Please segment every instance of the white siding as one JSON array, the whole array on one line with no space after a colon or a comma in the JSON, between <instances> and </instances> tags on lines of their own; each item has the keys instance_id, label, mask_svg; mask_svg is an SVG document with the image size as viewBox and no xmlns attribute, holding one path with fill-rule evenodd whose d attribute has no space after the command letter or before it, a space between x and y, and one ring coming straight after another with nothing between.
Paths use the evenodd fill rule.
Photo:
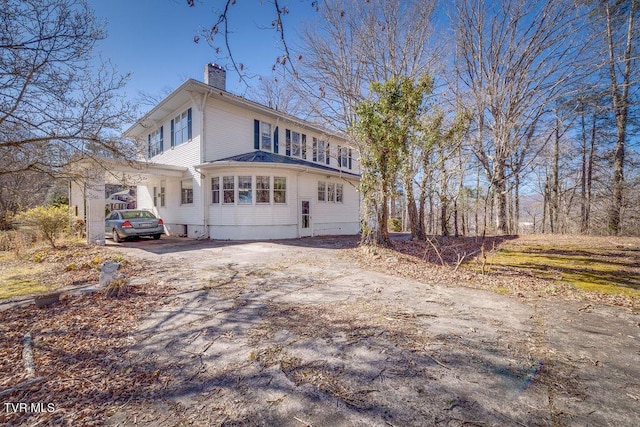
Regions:
<instances>
[{"instance_id":1,"label":"white siding","mask_svg":"<svg viewBox=\"0 0 640 427\"><path fill-rule=\"evenodd\" d=\"M223 103L217 100L209 100L205 111L206 128L205 132L207 144L205 161L210 161L230 157L236 155L243 154L254 150L254 116L249 112L238 107Z\"/></svg>"},{"instance_id":2,"label":"white siding","mask_svg":"<svg viewBox=\"0 0 640 427\"><path fill-rule=\"evenodd\" d=\"M335 178L328 178L323 173L290 171L276 167L266 168L262 166L218 169L207 174L207 197L209 220L210 237L214 239L261 239L292 238L300 236L300 204L302 199L308 199L311 204L311 231L313 235L348 234L357 234L359 230L359 195L356 190L357 181ZM253 203L249 205L237 204L237 181L235 188L236 199L234 204L211 204L210 181L212 176L220 177L221 187L223 176L252 176ZM282 205L278 204L257 204L255 198L255 176L285 176L287 180L287 203ZM319 180L343 184L344 203L317 203L317 184ZM223 198L221 193L221 203Z\"/></svg>"},{"instance_id":3,"label":"white siding","mask_svg":"<svg viewBox=\"0 0 640 427\"><path fill-rule=\"evenodd\" d=\"M161 124L163 128L163 152L149 160L152 162L186 167L189 169L182 178L165 178L165 208L158 207L156 211L163 219L170 234L181 235L186 224L189 237L198 237L203 234L204 215L200 187L202 183L201 175L193 167L201 163L201 142L202 114L195 105L185 104L167 116ZM188 108L192 108L192 139L176 146L171 147L171 120L177 115L187 110ZM181 205L181 181L193 179L193 204ZM148 184L149 200L144 202L146 208L152 208L153 186L161 187L159 179Z\"/></svg>"}]
</instances>

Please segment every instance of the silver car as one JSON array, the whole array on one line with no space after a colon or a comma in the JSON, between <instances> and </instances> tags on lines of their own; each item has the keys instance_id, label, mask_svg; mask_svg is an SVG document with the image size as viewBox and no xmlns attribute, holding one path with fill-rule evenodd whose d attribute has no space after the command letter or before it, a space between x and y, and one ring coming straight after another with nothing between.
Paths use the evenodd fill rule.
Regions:
<instances>
[{"instance_id":1,"label":"silver car","mask_svg":"<svg viewBox=\"0 0 640 427\"><path fill-rule=\"evenodd\" d=\"M119 242L129 237L150 236L158 240L164 232L163 220L156 217L153 213L143 210L114 210L105 218L105 232L107 236L112 238L114 242Z\"/></svg>"}]
</instances>

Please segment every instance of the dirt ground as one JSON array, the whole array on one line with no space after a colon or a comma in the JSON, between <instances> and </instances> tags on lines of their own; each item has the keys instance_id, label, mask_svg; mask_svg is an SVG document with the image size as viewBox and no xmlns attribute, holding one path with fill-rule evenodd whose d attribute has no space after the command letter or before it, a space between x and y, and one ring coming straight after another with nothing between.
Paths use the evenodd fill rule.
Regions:
<instances>
[{"instance_id":1,"label":"dirt ground","mask_svg":"<svg viewBox=\"0 0 640 427\"><path fill-rule=\"evenodd\" d=\"M355 238L330 237L277 242L201 242L177 239L145 240L110 246L111 250L150 266L145 279L171 288L158 309L144 319L130 338L132 345L125 355L131 365L155 374L156 381L134 398L108 411L107 425L175 426L179 425L354 426L489 426L640 425L640 315L637 310L562 299L515 297L467 287L446 285L400 277L360 266L349 255L356 243Z\"/></svg>"}]
</instances>

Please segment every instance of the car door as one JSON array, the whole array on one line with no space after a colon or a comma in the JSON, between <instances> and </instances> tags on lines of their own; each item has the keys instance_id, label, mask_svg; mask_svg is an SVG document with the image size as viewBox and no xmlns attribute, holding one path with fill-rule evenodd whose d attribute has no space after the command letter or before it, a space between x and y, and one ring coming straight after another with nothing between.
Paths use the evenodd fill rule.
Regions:
<instances>
[{"instance_id":1,"label":"car door","mask_svg":"<svg viewBox=\"0 0 640 427\"><path fill-rule=\"evenodd\" d=\"M112 212L105 220L105 233L109 234L112 232L113 226L113 220L117 219L118 215L118 213L116 212Z\"/></svg>"}]
</instances>

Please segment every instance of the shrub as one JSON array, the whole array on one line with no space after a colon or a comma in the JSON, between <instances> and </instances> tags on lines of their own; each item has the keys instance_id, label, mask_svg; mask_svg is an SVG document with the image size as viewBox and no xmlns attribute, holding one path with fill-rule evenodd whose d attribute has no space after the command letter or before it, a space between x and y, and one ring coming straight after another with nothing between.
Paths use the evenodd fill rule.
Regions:
<instances>
[{"instance_id":1,"label":"shrub","mask_svg":"<svg viewBox=\"0 0 640 427\"><path fill-rule=\"evenodd\" d=\"M389 219L388 226L389 230L393 232L401 232L402 230L402 225L401 218L394 217Z\"/></svg>"},{"instance_id":2,"label":"shrub","mask_svg":"<svg viewBox=\"0 0 640 427\"><path fill-rule=\"evenodd\" d=\"M39 206L20 213L17 217L19 221L36 229L48 241L53 249L55 246L57 236L68 228L70 221L70 214L67 206L55 206L47 207Z\"/></svg>"}]
</instances>

